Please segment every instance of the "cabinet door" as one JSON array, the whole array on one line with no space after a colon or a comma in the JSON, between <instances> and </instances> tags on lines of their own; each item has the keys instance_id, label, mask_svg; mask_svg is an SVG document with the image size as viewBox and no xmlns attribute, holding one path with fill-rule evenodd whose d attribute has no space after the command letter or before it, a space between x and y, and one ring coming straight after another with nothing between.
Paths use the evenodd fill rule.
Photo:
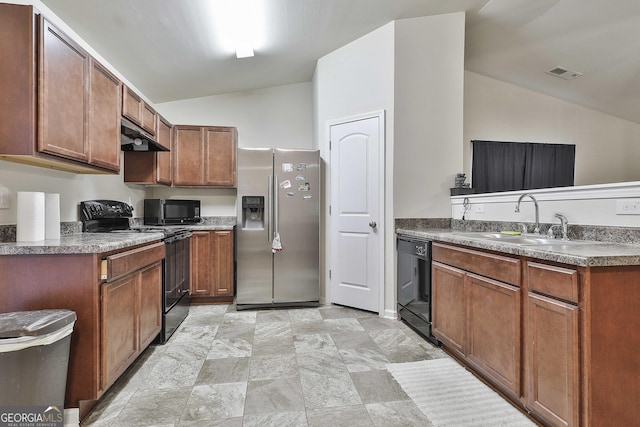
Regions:
<instances>
[{"instance_id":1,"label":"cabinet door","mask_svg":"<svg viewBox=\"0 0 640 427\"><path fill-rule=\"evenodd\" d=\"M213 296L233 296L233 235L232 231L214 231L211 236L212 240L213 260L212 264L213 270Z\"/></svg>"},{"instance_id":2,"label":"cabinet door","mask_svg":"<svg viewBox=\"0 0 640 427\"><path fill-rule=\"evenodd\" d=\"M204 163L202 136L202 128L195 126L182 126L174 125L173 172L173 185L178 186L182 185L189 186L193 186L202 185L203 181L203 161Z\"/></svg>"},{"instance_id":3,"label":"cabinet door","mask_svg":"<svg viewBox=\"0 0 640 427\"><path fill-rule=\"evenodd\" d=\"M155 111L152 107L147 104L143 102L142 105L142 122L141 127L149 133L150 135L155 136L157 127L157 115Z\"/></svg>"},{"instance_id":4,"label":"cabinet door","mask_svg":"<svg viewBox=\"0 0 640 427\"><path fill-rule=\"evenodd\" d=\"M209 296L212 294L211 283L211 270L212 266L211 253L211 245L210 232L206 231L196 231L192 233L191 242L191 296Z\"/></svg>"},{"instance_id":5,"label":"cabinet door","mask_svg":"<svg viewBox=\"0 0 640 427\"><path fill-rule=\"evenodd\" d=\"M148 346L159 333L162 325L162 262L158 262L140 272L139 289L138 294L139 332L139 348L141 351Z\"/></svg>"},{"instance_id":6,"label":"cabinet door","mask_svg":"<svg viewBox=\"0 0 640 427\"><path fill-rule=\"evenodd\" d=\"M84 162L88 162L87 133L87 94L89 55L68 37L41 16L40 47L40 82L38 90L38 151Z\"/></svg>"},{"instance_id":7,"label":"cabinet door","mask_svg":"<svg viewBox=\"0 0 640 427\"><path fill-rule=\"evenodd\" d=\"M467 298L467 340L466 344L467 360L506 392L517 399L521 396L520 389L521 349L520 343L521 293L519 288L473 274L468 273L466 286Z\"/></svg>"},{"instance_id":8,"label":"cabinet door","mask_svg":"<svg viewBox=\"0 0 640 427\"><path fill-rule=\"evenodd\" d=\"M120 136L120 105L121 85L120 81L95 60L91 57L89 76L89 136L88 141L90 153L89 163L116 171L120 170L121 145Z\"/></svg>"},{"instance_id":9,"label":"cabinet door","mask_svg":"<svg viewBox=\"0 0 640 427\"><path fill-rule=\"evenodd\" d=\"M101 341L102 369L101 386L103 390L115 381L136 357L138 353L137 314L137 308L136 293L138 274L131 274L113 282L102 285L101 318Z\"/></svg>"},{"instance_id":10,"label":"cabinet door","mask_svg":"<svg viewBox=\"0 0 640 427\"><path fill-rule=\"evenodd\" d=\"M554 425L563 426L579 426L579 393L578 308L573 305L535 294L529 293L527 300L528 319L526 341L527 355L526 370L528 389L526 401L529 408Z\"/></svg>"},{"instance_id":11,"label":"cabinet door","mask_svg":"<svg viewBox=\"0 0 640 427\"><path fill-rule=\"evenodd\" d=\"M137 125L142 126L142 109L143 101L138 95L125 85L123 85L122 94L122 115Z\"/></svg>"},{"instance_id":12,"label":"cabinet door","mask_svg":"<svg viewBox=\"0 0 640 427\"><path fill-rule=\"evenodd\" d=\"M235 128L223 127L209 127L204 129L204 146L205 154L204 161L205 185L209 186L228 187L236 187L236 157L237 133Z\"/></svg>"},{"instance_id":13,"label":"cabinet door","mask_svg":"<svg viewBox=\"0 0 640 427\"><path fill-rule=\"evenodd\" d=\"M433 261L432 268L433 318L433 334L448 347L463 356L465 351L465 330L466 324L465 301L465 272L461 270Z\"/></svg>"},{"instance_id":14,"label":"cabinet door","mask_svg":"<svg viewBox=\"0 0 640 427\"><path fill-rule=\"evenodd\" d=\"M157 162L156 179L157 183L163 183L161 184L171 185L172 181L172 163L171 161L172 155L171 151L167 152L156 152ZM158 124L158 132L157 134L158 142L170 150L173 150L173 141L172 128L171 124L159 117Z\"/></svg>"}]
</instances>

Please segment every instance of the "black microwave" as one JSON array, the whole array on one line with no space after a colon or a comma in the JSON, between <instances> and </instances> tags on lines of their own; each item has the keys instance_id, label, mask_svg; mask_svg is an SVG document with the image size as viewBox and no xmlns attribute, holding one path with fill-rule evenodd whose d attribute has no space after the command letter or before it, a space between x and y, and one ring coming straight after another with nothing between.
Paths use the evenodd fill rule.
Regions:
<instances>
[{"instance_id":1,"label":"black microwave","mask_svg":"<svg viewBox=\"0 0 640 427\"><path fill-rule=\"evenodd\" d=\"M200 200L159 199L144 199L144 225L166 225L189 224L193 224L201 222L200 210L201 206Z\"/></svg>"}]
</instances>

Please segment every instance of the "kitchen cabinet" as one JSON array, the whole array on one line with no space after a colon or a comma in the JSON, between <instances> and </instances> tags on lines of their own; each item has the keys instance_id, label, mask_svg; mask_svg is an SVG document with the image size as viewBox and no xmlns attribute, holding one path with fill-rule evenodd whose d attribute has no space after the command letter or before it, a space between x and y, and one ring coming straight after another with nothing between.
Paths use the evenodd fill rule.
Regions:
<instances>
[{"instance_id":1,"label":"kitchen cabinet","mask_svg":"<svg viewBox=\"0 0 640 427\"><path fill-rule=\"evenodd\" d=\"M633 425L640 417L640 409L636 401L640 385L637 379L638 366L637 350L640 346L640 337L630 332L628 325L637 324L637 303L640 299L640 266L577 266L449 244L435 241L433 245L433 330L445 349L485 380L501 391L510 400L544 425L569 426Z\"/></svg>"},{"instance_id":2,"label":"kitchen cabinet","mask_svg":"<svg viewBox=\"0 0 640 427\"><path fill-rule=\"evenodd\" d=\"M88 161L87 129L86 129L88 106L88 88L89 54L71 39L40 15L40 49L38 97L38 151L80 161Z\"/></svg>"},{"instance_id":3,"label":"kitchen cabinet","mask_svg":"<svg viewBox=\"0 0 640 427\"><path fill-rule=\"evenodd\" d=\"M467 274L467 302L466 306L467 314L467 340L466 357L470 364L486 376L492 378L504 392L518 399L520 391L521 348L520 344L521 334L520 322L521 316L521 292L519 288L473 274Z\"/></svg>"},{"instance_id":4,"label":"kitchen cabinet","mask_svg":"<svg viewBox=\"0 0 640 427\"><path fill-rule=\"evenodd\" d=\"M88 163L118 172L120 168L121 151L120 146L120 118L121 114L120 107L121 82L95 59L90 58L89 77L89 130L88 145L90 150Z\"/></svg>"},{"instance_id":5,"label":"kitchen cabinet","mask_svg":"<svg viewBox=\"0 0 640 427\"><path fill-rule=\"evenodd\" d=\"M236 184L236 166L237 132L235 127L218 127L174 125L173 173L173 185L177 187L183 186L190 187L235 188Z\"/></svg>"},{"instance_id":6,"label":"kitchen cabinet","mask_svg":"<svg viewBox=\"0 0 640 427\"><path fill-rule=\"evenodd\" d=\"M157 242L108 253L20 255L0 256L0 312L62 308L73 310L77 317L71 337L65 404L65 408L79 408L81 419L85 417L105 391L143 350L158 333L161 325L162 261L164 257L164 242Z\"/></svg>"},{"instance_id":7,"label":"kitchen cabinet","mask_svg":"<svg viewBox=\"0 0 640 427\"><path fill-rule=\"evenodd\" d=\"M170 186L172 183L172 155L171 151L142 152L128 151L124 151L124 181L134 183L152 185L165 185ZM156 134L157 140L161 145L173 150L173 138L172 125L165 119L158 114L157 124L158 128Z\"/></svg>"},{"instance_id":8,"label":"kitchen cabinet","mask_svg":"<svg viewBox=\"0 0 640 427\"><path fill-rule=\"evenodd\" d=\"M138 354L138 341L136 322L136 310L137 306L136 295L136 285L137 279L136 275L131 275L124 278L102 286L101 315L101 324L102 368L101 387L105 388L116 380L121 373L134 361Z\"/></svg>"},{"instance_id":9,"label":"kitchen cabinet","mask_svg":"<svg viewBox=\"0 0 640 427\"><path fill-rule=\"evenodd\" d=\"M159 260L147 268L129 273L124 278L118 279L111 283L105 283L102 287L101 317L102 339L102 388L105 389L115 382L126 369L151 342L158 334L162 325L162 264Z\"/></svg>"},{"instance_id":10,"label":"kitchen cabinet","mask_svg":"<svg viewBox=\"0 0 640 427\"><path fill-rule=\"evenodd\" d=\"M233 300L233 280L234 276L233 265L233 230L214 230L212 231L194 231L191 240L191 291L192 303L219 302L228 302Z\"/></svg>"},{"instance_id":11,"label":"kitchen cabinet","mask_svg":"<svg viewBox=\"0 0 640 427\"><path fill-rule=\"evenodd\" d=\"M432 306L433 324L433 334L449 348L459 355L463 357L465 353L465 336L466 312L464 304L465 298L464 285L466 272L437 262L432 262L432 282L433 302Z\"/></svg>"},{"instance_id":12,"label":"kitchen cabinet","mask_svg":"<svg viewBox=\"0 0 640 427\"><path fill-rule=\"evenodd\" d=\"M579 377L578 296L578 274L576 270L542 264L535 262L528 262L526 276L529 292L527 300L526 334L525 338L527 351L525 369L528 388L526 395L526 405L542 416L545 420L555 425L570 426L578 426L579 390Z\"/></svg>"},{"instance_id":13,"label":"kitchen cabinet","mask_svg":"<svg viewBox=\"0 0 640 427\"><path fill-rule=\"evenodd\" d=\"M518 260L509 257L462 248L456 248L433 243L433 303L434 307L433 324L434 335L439 339L459 357L464 359L487 377L504 392L517 399L520 395L521 370L521 358L520 345L521 331L520 324L521 310L519 281L520 273L520 264ZM506 283L497 279L501 279L511 283Z\"/></svg>"},{"instance_id":14,"label":"kitchen cabinet","mask_svg":"<svg viewBox=\"0 0 640 427\"><path fill-rule=\"evenodd\" d=\"M140 95L136 94L133 90L125 85L122 85L122 115L145 130L150 136L156 136L157 128L157 114L154 109L143 100Z\"/></svg>"},{"instance_id":15,"label":"kitchen cabinet","mask_svg":"<svg viewBox=\"0 0 640 427\"><path fill-rule=\"evenodd\" d=\"M114 93L119 87L119 83L84 50L72 39L53 25L32 6L0 3L0 74L3 78L0 84L0 91L3 95L0 100L0 158L7 160L73 172L84 173L118 172L119 164L113 153L120 150L119 133L119 124L112 120L118 111L119 96L114 98Z\"/></svg>"}]
</instances>

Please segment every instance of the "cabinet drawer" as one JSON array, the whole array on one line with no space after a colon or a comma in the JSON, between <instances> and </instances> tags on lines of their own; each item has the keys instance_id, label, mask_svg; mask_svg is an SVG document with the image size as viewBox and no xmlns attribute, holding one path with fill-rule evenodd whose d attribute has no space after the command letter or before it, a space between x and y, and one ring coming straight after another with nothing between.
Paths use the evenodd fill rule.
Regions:
<instances>
[{"instance_id":1,"label":"cabinet drawer","mask_svg":"<svg viewBox=\"0 0 640 427\"><path fill-rule=\"evenodd\" d=\"M433 260L471 272L516 286L520 286L520 261L514 258L478 251L470 249L451 246L434 242L432 246Z\"/></svg>"},{"instance_id":2,"label":"cabinet drawer","mask_svg":"<svg viewBox=\"0 0 640 427\"><path fill-rule=\"evenodd\" d=\"M165 257L165 244L162 242L152 244L106 257L106 279L109 281L154 263L161 260Z\"/></svg>"},{"instance_id":3,"label":"cabinet drawer","mask_svg":"<svg viewBox=\"0 0 640 427\"><path fill-rule=\"evenodd\" d=\"M575 303L578 303L578 274L576 270L528 261L527 264L527 279L528 287L530 291L551 296Z\"/></svg>"}]
</instances>

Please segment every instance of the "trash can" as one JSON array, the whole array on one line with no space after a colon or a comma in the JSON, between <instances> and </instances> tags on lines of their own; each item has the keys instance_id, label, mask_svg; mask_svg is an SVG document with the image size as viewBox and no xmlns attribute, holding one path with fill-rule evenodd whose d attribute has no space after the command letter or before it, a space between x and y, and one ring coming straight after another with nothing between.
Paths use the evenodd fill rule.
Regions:
<instances>
[{"instance_id":1,"label":"trash can","mask_svg":"<svg viewBox=\"0 0 640 427\"><path fill-rule=\"evenodd\" d=\"M75 312L68 310L38 310L0 314L0 387L0 407L17 407L54 406L62 412L64 404L71 335L76 318Z\"/></svg>"}]
</instances>

